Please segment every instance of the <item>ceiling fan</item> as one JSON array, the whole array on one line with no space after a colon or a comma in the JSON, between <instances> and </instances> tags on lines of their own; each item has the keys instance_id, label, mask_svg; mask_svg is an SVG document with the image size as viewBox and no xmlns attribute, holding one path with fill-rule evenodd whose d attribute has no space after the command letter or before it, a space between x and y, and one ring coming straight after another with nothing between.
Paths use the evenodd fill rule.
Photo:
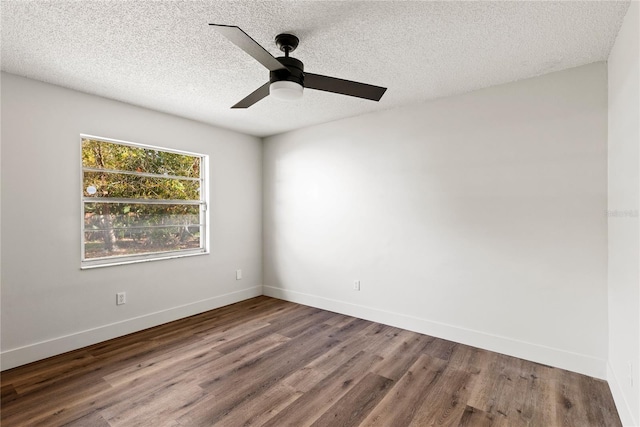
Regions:
<instances>
[{"instance_id":1,"label":"ceiling fan","mask_svg":"<svg viewBox=\"0 0 640 427\"><path fill-rule=\"evenodd\" d=\"M282 99L296 99L301 97L304 87L319 90L377 101L378 102L387 88L327 76L304 72L304 67L301 61L289 56L298 46L299 40L295 35L283 33L276 36L275 41L280 50L284 52L285 56L276 58L237 26L214 24L208 24L215 28L218 32L258 61L270 71L269 81L230 108L247 108L269 95Z\"/></svg>"}]
</instances>

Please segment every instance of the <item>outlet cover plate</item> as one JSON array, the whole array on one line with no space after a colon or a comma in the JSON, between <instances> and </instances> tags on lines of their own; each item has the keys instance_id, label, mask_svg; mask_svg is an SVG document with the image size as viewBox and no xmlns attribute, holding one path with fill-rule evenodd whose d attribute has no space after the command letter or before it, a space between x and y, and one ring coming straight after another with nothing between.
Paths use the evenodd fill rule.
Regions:
<instances>
[{"instance_id":1,"label":"outlet cover plate","mask_svg":"<svg viewBox=\"0 0 640 427\"><path fill-rule=\"evenodd\" d=\"M126 303L126 293L124 292L120 292L116 294L116 304L118 305L122 305Z\"/></svg>"}]
</instances>

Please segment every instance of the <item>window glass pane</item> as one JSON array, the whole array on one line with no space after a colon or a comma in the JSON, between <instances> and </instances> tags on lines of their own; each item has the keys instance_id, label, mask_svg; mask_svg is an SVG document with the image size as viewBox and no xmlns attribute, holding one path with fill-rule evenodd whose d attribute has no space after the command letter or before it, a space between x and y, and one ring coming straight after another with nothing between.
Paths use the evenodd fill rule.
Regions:
<instances>
[{"instance_id":1,"label":"window glass pane","mask_svg":"<svg viewBox=\"0 0 640 427\"><path fill-rule=\"evenodd\" d=\"M132 171L199 178L200 174L201 161L200 157L184 154L169 152L148 148L139 147L82 138L82 161L83 167Z\"/></svg>"},{"instance_id":2,"label":"window glass pane","mask_svg":"<svg viewBox=\"0 0 640 427\"><path fill-rule=\"evenodd\" d=\"M128 233L121 231L114 231L110 249L105 245L104 238L97 232L85 232L85 258L90 259L110 257L114 257L178 251L190 249L197 249L201 247L199 236L200 234L199 227L189 227L189 236L183 240L176 237L182 235L185 231L183 227L163 227L146 230L143 238L139 239L132 238Z\"/></svg>"},{"instance_id":3,"label":"window glass pane","mask_svg":"<svg viewBox=\"0 0 640 427\"><path fill-rule=\"evenodd\" d=\"M158 199L177 200L200 200L200 182L192 180L161 178L156 178L136 175L117 173L91 172L84 171L83 191L84 197L125 198Z\"/></svg>"},{"instance_id":4,"label":"window glass pane","mask_svg":"<svg viewBox=\"0 0 640 427\"><path fill-rule=\"evenodd\" d=\"M169 205L161 204L157 205L114 203L97 203L85 202L84 228L85 232L85 259L101 257L119 256L202 248L202 227L200 223L200 205Z\"/></svg>"},{"instance_id":5,"label":"window glass pane","mask_svg":"<svg viewBox=\"0 0 640 427\"><path fill-rule=\"evenodd\" d=\"M206 215L206 177L207 156L139 145L132 143L81 136L82 154L82 188L81 195L83 208L82 237L83 253L82 268L166 258L168 251L170 256L207 254Z\"/></svg>"}]
</instances>

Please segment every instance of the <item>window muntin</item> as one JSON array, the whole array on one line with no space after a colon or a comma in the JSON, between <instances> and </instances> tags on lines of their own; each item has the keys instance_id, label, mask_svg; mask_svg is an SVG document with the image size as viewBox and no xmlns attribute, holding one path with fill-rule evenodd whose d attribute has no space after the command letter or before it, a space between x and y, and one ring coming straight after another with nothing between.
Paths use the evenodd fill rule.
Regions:
<instances>
[{"instance_id":1,"label":"window muntin","mask_svg":"<svg viewBox=\"0 0 640 427\"><path fill-rule=\"evenodd\" d=\"M207 156L203 155L90 136L81 135L82 157L82 268L136 262L207 253L206 177Z\"/></svg>"}]
</instances>

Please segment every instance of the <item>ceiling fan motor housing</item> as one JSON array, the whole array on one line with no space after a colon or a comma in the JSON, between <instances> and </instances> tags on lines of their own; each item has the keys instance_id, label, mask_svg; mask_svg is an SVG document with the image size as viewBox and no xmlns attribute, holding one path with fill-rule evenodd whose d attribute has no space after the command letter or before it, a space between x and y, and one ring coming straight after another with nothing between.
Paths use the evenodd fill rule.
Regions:
<instances>
[{"instance_id":1,"label":"ceiling fan motor housing","mask_svg":"<svg viewBox=\"0 0 640 427\"><path fill-rule=\"evenodd\" d=\"M270 83L281 81L292 81L304 87L304 67L302 62L292 57L278 57L277 60L288 69L285 70L281 69L270 72Z\"/></svg>"}]
</instances>

